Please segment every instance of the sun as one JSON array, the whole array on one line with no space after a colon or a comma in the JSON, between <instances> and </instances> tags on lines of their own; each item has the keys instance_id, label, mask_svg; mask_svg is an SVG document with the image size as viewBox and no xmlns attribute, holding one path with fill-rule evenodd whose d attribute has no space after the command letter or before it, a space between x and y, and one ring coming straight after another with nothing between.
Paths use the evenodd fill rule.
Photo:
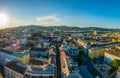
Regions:
<instances>
[{"instance_id":1,"label":"sun","mask_svg":"<svg viewBox=\"0 0 120 78\"><path fill-rule=\"evenodd\" d=\"M6 14L0 13L0 25L6 25L9 21L8 16Z\"/></svg>"}]
</instances>

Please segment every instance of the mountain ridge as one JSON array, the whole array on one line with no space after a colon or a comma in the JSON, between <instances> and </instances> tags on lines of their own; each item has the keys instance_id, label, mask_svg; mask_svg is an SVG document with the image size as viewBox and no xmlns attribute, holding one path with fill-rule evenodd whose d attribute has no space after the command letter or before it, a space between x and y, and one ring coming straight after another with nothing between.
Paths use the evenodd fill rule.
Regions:
<instances>
[{"instance_id":1,"label":"mountain ridge","mask_svg":"<svg viewBox=\"0 0 120 78\"><path fill-rule=\"evenodd\" d=\"M83 30L96 31L120 31L120 29L113 29L100 27L83 27L69 26L64 25L58 26L49 26L35 25L29 25L25 26L20 26L12 28L12 29L16 29L14 30L19 29L27 29L28 28L32 30L32 29L36 29L47 30L51 29L52 30L56 28L56 29L63 30Z\"/></svg>"}]
</instances>

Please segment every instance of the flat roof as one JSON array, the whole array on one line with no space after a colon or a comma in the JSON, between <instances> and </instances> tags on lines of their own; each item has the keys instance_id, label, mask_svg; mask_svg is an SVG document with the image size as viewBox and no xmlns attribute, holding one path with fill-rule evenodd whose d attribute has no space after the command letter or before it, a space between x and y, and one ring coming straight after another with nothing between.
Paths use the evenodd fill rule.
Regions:
<instances>
[{"instance_id":1,"label":"flat roof","mask_svg":"<svg viewBox=\"0 0 120 78\"><path fill-rule=\"evenodd\" d=\"M12 51L7 50L3 49L0 49L0 52L6 53L12 55Z\"/></svg>"},{"instance_id":2,"label":"flat roof","mask_svg":"<svg viewBox=\"0 0 120 78\"><path fill-rule=\"evenodd\" d=\"M50 64L46 66L42 68L43 67L30 67L30 70L28 67L25 72L26 72L27 75L28 73L31 74L38 74L36 75L43 74L53 74L54 76L55 71L55 67L52 65Z\"/></svg>"},{"instance_id":3,"label":"flat roof","mask_svg":"<svg viewBox=\"0 0 120 78\"><path fill-rule=\"evenodd\" d=\"M12 55L18 57L23 57L28 54L30 53L28 52L13 52Z\"/></svg>"}]
</instances>

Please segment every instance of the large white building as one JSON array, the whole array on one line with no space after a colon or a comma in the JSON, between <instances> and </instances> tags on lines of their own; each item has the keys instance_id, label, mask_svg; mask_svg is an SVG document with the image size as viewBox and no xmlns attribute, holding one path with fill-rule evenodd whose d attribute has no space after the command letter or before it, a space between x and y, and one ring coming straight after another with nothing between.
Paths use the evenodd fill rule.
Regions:
<instances>
[{"instance_id":1,"label":"large white building","mask_svg":"<svg viewBox=\"0 0 120 78\"><path fill-rule=\"evenodd\" d=\"M22 64L24 63L18 62L11 62L7 63L4 67L4 78L24 78L24 73L26 69L26 65Z\"/></svg>"},{"instance_id":2,"label":"large white building","mask_svg":"<svg viewBox=\"0 0 120 78\"><path fill-rule=\"evenodd\" d=\"M13 53L7 50L0 49L0 64L4 66L7 62L14 61L16 60L16 57L11 54Z\"/></svg>"}]
</instances>

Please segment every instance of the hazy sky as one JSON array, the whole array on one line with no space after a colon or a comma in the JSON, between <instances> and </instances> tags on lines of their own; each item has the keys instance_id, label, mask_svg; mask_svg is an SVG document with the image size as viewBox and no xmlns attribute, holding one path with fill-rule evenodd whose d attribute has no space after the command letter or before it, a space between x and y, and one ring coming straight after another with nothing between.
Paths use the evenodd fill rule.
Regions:
<instances>
[{"instance_id":1,"label":"hazy sky","mask_svg":"<svg viewBox=\"0 0 120 78\"><path fill-rule=\"evenodd\" d=\"M8 22L6 26L11 26L26 25L30 24L41 25L67 25L84 27L85 26L93 26L113 28L120 28L120 0L0 0L0 13L5 13L9 18L9 24Z\"/></svg>"}]
</instances>

